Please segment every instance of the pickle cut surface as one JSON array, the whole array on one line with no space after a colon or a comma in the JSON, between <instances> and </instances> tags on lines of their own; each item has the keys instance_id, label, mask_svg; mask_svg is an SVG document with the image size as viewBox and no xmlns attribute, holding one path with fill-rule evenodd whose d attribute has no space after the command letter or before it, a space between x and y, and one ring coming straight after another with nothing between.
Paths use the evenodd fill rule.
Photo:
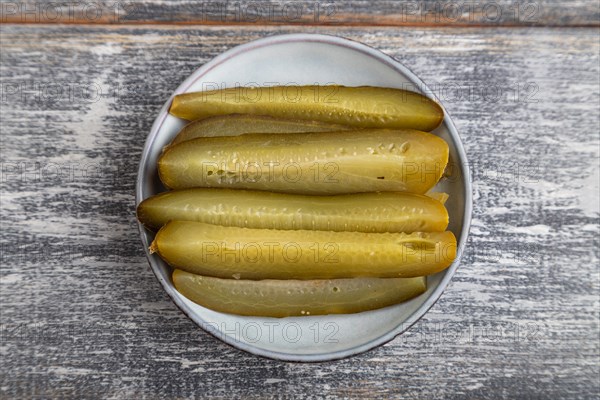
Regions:
<instances>
[{"instance_id":1,"label":"pickle cut surface","mask_svg":"<svg viewBox=\"0 0 600 400\"><path fill-rule=\"evenodd\" d=\"M200 137L233 136L237 136L249 133L293 133L339 131L353 129L352 127L318 121L302 120L295 120L276 118L268 116L237 114L211 117L191 122L185 126L181 130L171 143L171 145Z\"/></svg>"},{"instance_id":2,"label":"pickle cut surface","mask_svg":"<svg viewBox=\"0 0 600 400\"><path fill-rule=\"evenodd\" d=\"M280 317L354 313L366 311L388 306L409 300L425 292L426 288L426 277L381 279L375 278L364 278L321 280L262 280L258 281L246 280L224 279L197 275L175 269L172 278L176 289L187 298L202 306L221 312L251 316Z\"/></svg>"},{"instance_id":3,"label":"pickle cut surface","mask_svg":"<svg viewBox=\"0 0 600 400\"><path fill-rule=\"evenodd\" d=\"M167 187L174 189L197 187L218 187L304 194L334 194L383 191L396 191L422 194L431 189L440 179L448 161L448 145L444 140L430 133L411 130L383 130L376 129L337 132L299 133L292 135L264 134L248 134L232 137L196 138L167 148L160 158L158 164L160 178Z\"/></svg>"}]
</instances>

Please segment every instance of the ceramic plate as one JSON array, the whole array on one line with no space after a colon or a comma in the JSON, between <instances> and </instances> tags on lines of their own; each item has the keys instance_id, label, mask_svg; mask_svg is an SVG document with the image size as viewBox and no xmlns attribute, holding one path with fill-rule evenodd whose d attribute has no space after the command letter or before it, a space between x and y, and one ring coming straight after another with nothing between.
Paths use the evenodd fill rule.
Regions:
<instances>
[{"instance_id":1,"label":"ceramic plate","mask_svg":"<svg viewBox=\"0 0 600 400\"><path fill-rule=\"evenodd\" d=\"M156 255L147 255L151 267L167 293L186 315L201 327L230 345L251 353L271 358L294 361L319 361L337 359L363 352L387 342L406 330L425 314L440 296L456 270L467 239L472 206L470 182L464 149L452 121L446 113L443 124L433 132L449 143L451 160L455 168L451 179L445 179L437 188L450 194L447 206L450 217L449 228L458 238L458 258L448 269L427 278L428 288L426 293L406 303L358 314L276 318L246 317L215 312L191 302L176 291L171 280L171 268ZM173 94L237 86L306 85L336 84L350 86L366 85L410 89L434 98L425 85L401 63L377 50L360 43L339 37L309 34L293 34L268 37L239 46L227 51L201 67L179 86ZM171 141L185 122L168 114L172 96L163 107L154 124L145 145L139 170L136 192L136 203L165 190L158 179L157 160L163 147ZM139 225L143 246L147 249L154 235Z\"/></svg>"}]
</instances>

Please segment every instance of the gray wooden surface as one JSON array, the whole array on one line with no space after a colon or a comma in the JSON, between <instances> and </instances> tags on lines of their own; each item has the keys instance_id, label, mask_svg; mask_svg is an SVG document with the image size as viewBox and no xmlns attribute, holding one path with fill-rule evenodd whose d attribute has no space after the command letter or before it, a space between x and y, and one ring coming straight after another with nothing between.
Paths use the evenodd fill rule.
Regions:
<instances>
[{"instance_id":1,"label":"gray wooden surface","mask_svg":"<svg viewBox=\"0 0 600 400\"><path fill-rule=\"evenodd\" d=\"M186 398L499 398L599 398L599 386L599 173L600 89L599 30L594 27L533 28L455 27L331 27L67 25L6 24L1 26L1 244L0 397L4 399L33 398L102 398L135 399ZM460 268L439 302L410 331L374 351L345 360L315 364L284 363L256 357L227 346L195 326L166 296L147 264L135 225L134 182L143 144L155 116L167 97L193 70L228 48L260 37L287 32L316 32L340 35L375 46L406 64L439 94L457 125L472 166L475 206L469 246Z\"/></svg>"}]
</instances>

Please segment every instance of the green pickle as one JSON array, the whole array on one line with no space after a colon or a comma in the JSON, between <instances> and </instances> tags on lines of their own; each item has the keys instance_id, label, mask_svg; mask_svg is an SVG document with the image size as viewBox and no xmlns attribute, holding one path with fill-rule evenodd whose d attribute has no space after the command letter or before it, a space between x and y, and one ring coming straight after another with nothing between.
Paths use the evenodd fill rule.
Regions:
<instances>
[{"instance_id":1,"label":"green pickle","mask_svg":"<svg viewBox=\"0 0 600 400\"><path fill-rule=\"evenodd\" d=\"M356 313L388 306L409 300L425 292L426 288L426 277L381 279L377 278L364 278L321 280L246 280L224 279L197 275L176 269L172 277L175 287L183 296L200 305L221 312L242 315L272 317L306 316L315 315Z\"/></svg>"},{"instance_id":2,"label":"green pickle","mask_svg":"<svg viewBox=\"0 0 600 400\"><path fill-rule=\"evenodd\" d=\"M171 266L195 274L225 278L254 279L329 279L363 277L391 278L424 276L439 272L450 266L456 255L456 239L451 232L408 233L378 233L260 229L231 227L186 221L170 221L158 232L151 246L151 252L155 252Z\"/></svg>"},{"instance_id":3,"label":"green pickle","mask_svg":"<svg viewBox=\"0 0 600 400\"><path fill-rule=\"evenodd\" d=\"M242 114L268 115L273 117L284 118L314 120L363 128L415 129L425 131L431 131L441 124L444 115L442 108L433 100L414 92L398 89L366 86L358 87L332 86L276 86L272 87L238 87L227 89L180 94L173 99L170 109L172 115L189 120L195 120L219 115Z\"/></svg>"},{"instance_id":4,"label":"green pickle","mask_svg":"<svg viewBox=\"0 0 600 400\"><path fill-rule=\"evenodd\" d=\"M354 129L351 127L346 127L342 125L327 123L319 121L294 120L255 115L236 114L230 115L217 116L193 121L186 125L171 142L172 145L185 141L201 137L234 136L250 133L278 133L283 134L294 133L340 131Z\"/></svg>"},{"instance_id":5,"label":"green pickle","mask_svg":"<svg viewBox=\"0 0 600 400\"><path fill-rule=\"evenodd\" d=\"M444 231L448 225L448 213L442 203L429 197L416 194L397 192L365 193L327 196L313 196L242 190L197 188L170 191L148 198L139 204L137 211L138 219L149 229L156 230L171 220L194 221L226 226L254 228L290 230L294 229L372 232L425 232Z\"/></svg>"},{"instance_id":6,"label":"green pickle","mask_svg":"<svg viewBox=\"0 0 600 400\"><path fill-rule=\"evenodd\" d=\"M298 133L291 135L267 134L248 134L230 137L197 138L168 147L157 162L160 178L169 189L180 189L198 187L214 187L261 190L277 192L318 195L369 192L382 192L397 191L423 194L432 188L441 177L447 164L449 151L447 143L442 139L430 133L411 130L390 130L372 129L335 132L307 133Z\"/></svg>"}]
</instances>

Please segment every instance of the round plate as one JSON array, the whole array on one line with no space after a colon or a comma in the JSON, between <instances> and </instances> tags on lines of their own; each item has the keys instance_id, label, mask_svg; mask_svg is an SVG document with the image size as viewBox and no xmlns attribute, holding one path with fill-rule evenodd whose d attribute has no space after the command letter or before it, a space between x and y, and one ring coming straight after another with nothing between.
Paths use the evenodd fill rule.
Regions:
<instances>
[{"instance_id":1,"label":"round plate","mask_svg":"<svg viewBox=\"0 0 600 400\"><path fill-rule=\"evenodd\" d=\"M366 351L389 341L406 330L428 311L440 296L456 270L466 242L470 221L472 204L469 174L463 146L447 112L443 124L433 132L448 141L454 171L451 178L438 184L437 190L449 193L450 197L446 204L450 217L449 229L457 236L459 256L449 268L442 272L427 278L428 288L425 294L402 304L356 314L278 318L246 317L216 312L191 302L176 291L171 280L171 268L156 255L149 254L147 249L154 235L139 225L142 240L151 267L167 293L186 315L201 327L225 342L245 351L270 358L293 361L321 361L343 358ZM173 96L181 93L249 85L256 86L334 84L353 86L366 85L410 89L432 97L431 92L414 74L397 61L377 50L360 43L333 36L309 34L293 34L268 37L238 46L220 55L197 70L177 88ZM163 107L154 124L145 145L139 170L136 191L136 203L165 190L158 178L157 161L163 147L171 141L185 122L168 114L172 96Z\"/></svg>"}]
</instances>

